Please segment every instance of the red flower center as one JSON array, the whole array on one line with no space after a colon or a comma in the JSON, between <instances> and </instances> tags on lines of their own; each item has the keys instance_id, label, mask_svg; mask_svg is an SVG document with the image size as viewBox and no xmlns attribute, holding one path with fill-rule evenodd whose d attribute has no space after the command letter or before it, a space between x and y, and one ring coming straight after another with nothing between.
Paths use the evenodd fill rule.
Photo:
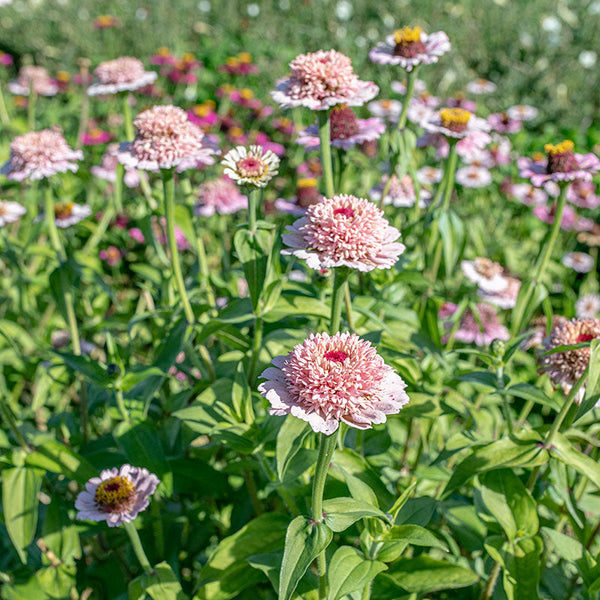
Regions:
<instances>
[{"instance_id":1,"label":"red flower center","mask_svg":"<svg viewBox=\"0 0 600 600\"><path fill-rule=\"evenodd\" d=\"M328 360L329 360L333 362L339 362L341 363L345 361L348 356L349 355L342 351L330 351L326 353L325 352L324 357Z\"/></svg>"},{"instance_id":2,"label":"red flower center","mask_svg":"<svg viewBox=\"0 0 600 600\"><path fill-rule=\"evenodd\" d=\"M239 161L237 164L237 168L241 176L246 177L260 177L263 173L263 164L261 160L255 157L251 156L247 156Z\"/></svg>"},{"instance_id":3,"label":"red flower center","mask_svg":"<svg viewBox=\"0 0 600 600\"><path fill-rule=\"evenodd\" d=\"M578 343L590 341L596 337L590 334L581 334L577 336L576 341Z\"/></svg>"},{"instance_id":4,"label":"red flower center","mask_svg":"<svg viewBox=\"0 0 600 600\"><path fill-rule=\"evenodd\" d=\"M347 218L351 218L354 217L355 212L352 208L348 207L342 207L344 208L339 208L334 210L333 213L335 215L341 215Z\"/></svg>"},{"instance_id":5,"label":"red flower center","mask_svg":"<svg viewBox=\"0 0 600 600\"><path fill-rule=\"evenodd\" d=\"M355 116L351 108L343 105L337 105L332 111L330 116L331 132L331 139L347 139L357 134L359 130L358 124Z\"/></svg>"}]
</instances>

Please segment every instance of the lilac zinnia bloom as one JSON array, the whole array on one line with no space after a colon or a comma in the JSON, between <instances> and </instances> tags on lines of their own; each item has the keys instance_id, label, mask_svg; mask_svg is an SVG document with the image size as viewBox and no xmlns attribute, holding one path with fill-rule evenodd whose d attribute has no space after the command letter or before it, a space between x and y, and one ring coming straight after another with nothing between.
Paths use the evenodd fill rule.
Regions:
<instances>
[{"instance_id":1,"label":"lilac zinnia bloom","mask_svg":"<svg viewBox=\"0 0 600 600\"><path fill-rule=\"evenodd\" d=\"M7 224L17 221L26 211L24 207L20 204L16 202L12 201L4 201L0 200L0 228Z\"/></svg>"},{"instance_id":2,"label":"lilac zinnia bloom","mask_svg":"<svg viewBox=\"0 0 600 600\"><path fill-rule=\"evenodd\" d=\"M471 281L477 284L479 288L486 292L494 293L502 291L508 287L508 283L507 279L503 274L504 269L501 265L487 258L477 257L473 261L465 260L461 261L461 268L466 277Z\"/></svg>"},{"instance_id":3,"label":"lilac zinnia bloom","mask_svg":"<svg viewBox=\"0 0 600 600\"><path fill-rule=\"evenodd\" d=\"M510 118L506 112L489 114L487 121L491 128L501 134L511 134L518 133L522 128L522 121Z\"/></svg>"},{"instance_id":4,"label":"lilac zinnia bloom","mask_svg":"<svg viewBox=\"0 0 600 600\"><path fill-rule=\"evenodd\" d=\"M319 269L345 266L367 272L377 268L382 269L391 268L405 249L404 245L396 241L400 236L400 232L389 224L377 207L366 199L344 194L325 199L322 202L309 206L305 215L287 228L289 232L282 236L283 242L292 249L281 250L285 254L292 254L304 260L311 269Z\"/></svg>"},{"instance_id":5,"label":"lilac zinnia bloom","mask_svg":"<svg viewBox=\"0 0 600 600\"><path fill-rule=\"evenodd\" d=\"M567 200L571 203L580 208L589 209L594 209L600 206L600 198L596 193L596 185L590 181L576 180L567 189Z\"/></svg>"},{"instance_id":6,"label":"lilac zinnia bloom","mask_svg":"<svg viewBox=\"0 0 600 600\"><path fill-rule=\"evenodd\" d=\"M346 150L364 142L377 140L385 131L385 126L382 120L375 117L367 119L357 119L350 107L339 105L333 108L330 115L330 131L331 145ZM299 133L296 143L305 146L310 150L315 149L320 146L318 125L314 124Z\"/></svg>"},{"instance_id":7,"label":"lilac zinnia bloom","mask_svg":"<svg viewBox=\"0 0 600 600\"><path fill-rule=\"evenodd\" d=\"M508 108L506 112L511 119L516 119L522 121L528 121L533 119L537 117L538 111L535 107L527 105L518 105Z\"/></svg>"},{"instance_id":8,"label":"lilac zinnia bloom","mask_svg":"<svg viewBox=\"0 0 600 600\"><path fill-rule=\"evenodd\" d=\"M386 415L398 413L410 400L405 391L406 384L392 368L386 365L370 342L350 333L337 333L331 336L326 333L312 334L302 343L295 346L288 355L276 357L260 377L267 380L259 385L258 390L271 404L270 415L282 416L290 414L309 423L315 432L331 435L338 429L340 421L352 427L363 430L386 422Z\"/></svg>"},{"instance_id":9,"label":"lilac zinnia bloom","mask_svg":"<svg viewBox=\"0 0 600 600\"><path fill-rule=\"evenodd\" d=\"M152 71L145 71L144 65L139 59L132 57L119 57L119 58L101 63L96 67L95 72L97 82L88 87L87 94L91 96L110 94L127 91L133 91L147 86L153 83L157 79L157 74Z\"/></svg>"},{"instance_id":10,"label":"lilac zinnia bloom","mask_svg":"<svg viewBox=\"0 0 600 600\"><path fill-rule=\"evenodd\" d=\"M416 195L413 182L411 176L407 174L400 178L396 175L392 174L387 194L384 199L384 205L391 204L396 207L413 207L416 201ZM380 199L389 179L389 175L384 175L380 183L370 191L370 198L377 203ZM419 194L420 198L419 206L423 208L427 206L427 200L431 199L431 194L426 190L421 189Z\"/></svg>"},{"instance_id":11,"label":"lilac zinnia bloom","mask_svg":"<svg viewBox=\"0 0 600 600\"><path fill-rule=\"evenodd\" d=\"M349 58L341 53L334 50L326 51L320 50L314 53L300 54L290 64L291 74L277 82L276 89L270 93L274 100L284 108L303 106L313 110L326 110L338 104L344 104L350 106L361 106L376 96L379 90L378 86L371 82L361 81L354 72Z\"/></svg>"},{"instance_id":12,"label":"lilac zinnia bloom","mask_svg":"<svg viewBox=\"0 0 600 600\"><path fill-rule=\"evenodd\" d=\"M381 100L374 100L367 104L367 108L374 117L385 119L393 123L397 122L402 110L402 104L399 100L383 99Z\"/></svg>"},{"instance_id":13,"label":"lilac zinnia bloom","mask_svg":"<svg viewBox=\"0 0 600 600\"><path fill-rule=\"evenodd\" d=\"M125 464L119 468L102 470L99 477L92 477L85 485L85 489L78 494L75 504L78 519L96 521L106 521L109 527L115 527L132 521L149 505L149 498L155 491L160 482L156 475L152 474L146 469Z\"/></svg>"},{"instance_id":14,"label":"lilac zinnia bloom","mask_svg":"<svg viewBox=\"0 0 600 600\"><path fill-rule=\"evenodd\" d=\"M593 318L597 316L598 312L600 312L600 295L596 294L586 294L578 299L575 304L575 311L577 318L581 319L588 318Z\"/></svg>"},{"instance_id":15,"label":"lilac zinnia bloom","mask_svg":"<svg viewBox=\"0 0 600 600\"><path fill-rule=\"evenodd\" d=\"M17 80L9 82L8 88L11 93L22 96L28 96L32 90L34 94L45 96L53 96L57 94L59 88L55 80L50 77L47 71L44 67L30 65L26 65L20 69Z\"/></svg>"},{"instance_id":16,"label":"lilac zinnia bloom","mask_svg":"<svg viewBox=\"0 0 600 600\"><path fill-rule=\"evenodd\" d=\"M521 285L521 281L518 279L507 275L506 280L508 283L507 287L501 291L495 292L487 292L480 288L477 293L486 302L492 304L502 309L510 309L515 307Z\"/></svg>"},{"instance_id":17,"label":"lilac zinnia bloom","mask_svg":"<svg viewBox=\"0 0 600 600\"><path fill-rule=\"evenodd\" d=\"M510 194L518 201L528 206L532 206L544 204L548 201L548 195L543 189L534 187L534 186L528 183L518 183L510 185Z\"/></svg>"},{"instance_id":18,"label":"lilac zinnia bloom","mask_svg":"<svg viewBox=\"0 0 600 600\"><path fill-rule=\"evenodd\" d=\"M216 212L220 214L230 214L247 208L248 204L248 198L240 192L238 186L227 177L223 176L222 178L202 183L198 190L198 198L199 202L194 208L194 214L198 216L203 216L207 217L212 215Z\"/></svg>"},{"instance_id":19,"label":"lilac zinnia bloom","mask_svg":"<svg viewBox=\"0 0 600 600\"><path fill-rule=\"evenodd\" d=\"M381 42L368 53L372 62L381 64L398 65L409 71L422 64L435 64L441 56L450 50L451 46L447 34L441 31L428 34L422 31L420 27L405 27L397 30L386 38L385 42Z\"/></svg>"},{"instance_id":20,"label":"lilac zinnia bloom","mask_svg":"<svg viewBox=\"0 0 600 600\"><path fill-rule=\"evenodd\" d=\"M119 146L118 144L110 144L103 155L101 161L101 165L95 165L91 167L90 171L93 176L114 183L116 180L116 167L119 161L117 157ZM138 172L135 168L126 168L124 176L124 182L129 188L138 187L140 180L140 176Z\"/></svg>"},{"instance_id":21,"label":"lilac zinnia bloom","mask_svg":"<svg viewBox=\"0 0 600 600\"><path fill-rule=\"evenodd\" d=\"M566 182L578 180L590 181L600 168L600 160L593 152L584 155L573 153L574 143L568 139L556 145L550 144L545 144L546 158L542 160L537 160L522 158L518 164L520 168L520 176L531 180L532 184L538 187L549 181L557 182Z\"/></svg>"},{"instance_id":22,"label":"lilac zinnia bloom","mask_svg":"<svg viewBox=\"0 0 600 600\"><path fill-rule=\"evenodd\" d=\"M574 270L580 273L587 273L591 271L595 262L593 257L586 253L582 252L571 252L564 255L561 261L565 266Z\"/></svg>"},{"instance_id":23,"label":"lilac zinnia bloom","mask_svg":"<svg viewBox=\"0 0 600 600\"><path fill-rule=\"evenodd\" d=\"M46 129L41 131L31 132L15 137L10 144L10 156L8 161L2 166L1 173L12 179L19 181L26 179L37 180L49 177L57 173L69 171L75 172L79 169L76 161L83 160L83 152L71 149L62 135L58 130Z\"/></svg>"},{"instance_id":24,"label":"lilac zinnia bloom","mask_svg":"<svg viewBox=\"0 0 600 600\"><path fill-rule=\"evenodd\" d=\"M510 335L507 329L499 323L496 311L491 305L483 303L478 303L475 308L478 313L479 319L477 319L470 308L467 308L461 316L459 327L455 332L455 339L460 342L469 344L474 343L479 346L487 346L495 339L499 339L505 341L509 339ZM439 316L443 321L444 327L446 331L450 331L454 325L451 318L459 307L455 304L451 303L445 303L440 307ZM443 337L443 343L446 343L449 338L449 334Z\"/></svg>"}]
</instances>

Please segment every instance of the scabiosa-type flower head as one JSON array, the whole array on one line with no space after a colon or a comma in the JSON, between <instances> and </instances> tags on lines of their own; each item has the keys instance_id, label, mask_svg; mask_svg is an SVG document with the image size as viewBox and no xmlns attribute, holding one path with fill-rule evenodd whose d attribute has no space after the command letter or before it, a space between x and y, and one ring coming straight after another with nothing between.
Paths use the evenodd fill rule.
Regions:
<instances>
[{"instance_id":1,"label":"scabiosa-type flower head","mask_svg":"<svg viewBox=\"0 0 600 600\"><path fill-rule=\"evenodd\" d=\"M461 139L471 134L479 132L486 132L490 130L489 124L483 119L477 117L469 111L462 108L447 107L432 113L421 124L424 129L442 134L447 137L457 139Z\"/></svg>"},{"instance_id":2,"label":"scabiosa-type flower head","mask_svg":"<svg viewBox=\"0 0 600 600\"><path fill-rule=\"evenodd\" d=\"M441 31L430 34L424 33L420 27L406 27L397 30L391 35L386 38L385 42L381 42L368 53L372 62L383 64L399 65L409 71L419 65L436 63L441 56L450 50L451 46L447 34Z\"/></svg>"},{"instance_id":3,"label":"scabiosa-type flower head","mask_svg":"<svg viewBox=\"0 0 600 600\"><path fill-rule=\"evenodd\" d=\"M376 268L383 269L391 268L405 249L404 245L396 241L400 236L400 232L395 228L390 226L380 210L374 204L363 198L343 194L329 198L325 198L322 202L309 206L304 217L297 220L282 237L285 244L291 248L281 251L305 259L309 268L318 269L344 266L367 272Z\"/></svg>"},{"instance_id":4,"label":"scabiosa-type flower head","mask_svg":"<svg viewBox=\"0 0 600 600\"><path fill-rule=\"evenodd\" d=\"M15 137L10 145L10 156L8 160L2 167L0 172L10 179L21 181L28 178L33 180L37 180L49 177L57 173L69 171L75 172L79 169L76 161L83 159L83 152L71 149L60 132L52 129L40 130L42 131L31 132Z\"/></svg>"},{"instance_id":5,"label":"scabiosa-type flower head","mask_svg":"<svg viewBox=\"0 0 600 600\"><path fill-rule=\"evenodd\" d=\"M275 91L271 92L273 99L284 108L304 106L313 110L326 110L338 104L345 104L349 106L361 106L376 96L379 90L378 86L373 83L359 80L352 67L350 59L346 56L334 50L326 51L320 50L314 53L301 54L290 63L290 75L282 79L277 83Z\"/></svg>"},{"instance_id":6,"label":"scabiosa-type flower head","mask_svg":"<svg viewBox=\"0 0 600 600\"><path fill-rule=\"evenodd\" d=\"M336 431L340 421L359 429L371 428L373 424L385 423L387 414L395 414L410 401L405 391L406 384L382 359L370 342L350 333L340 333L330 336L326 333L311 334L302 344L298 344L287 356L280 356L271 361L274 366L266 369L260 376L267 380L259 385L259 391L271 404L270 414L278 416L290 414L308 422L314 431L329 435Z\"/></svg>"},{"instance_id":7,"label":"scabiosa-type flower head","mask_svg":"<svg viewBox=\"0 0 600 600\"><path fill-rule=\"evenodd\" d=\"M330 115L330 135L331 145L346 150L364 142L377 140L385 131L385 125L382 120L376 117L365 119L357 119L350 107L340 104L333 108ZM318 148L320 144L318 126L314 124L300 132L296 142L300 145L307 146L309 150Z\"/></svg>"},{"instance_id":8,"label":"scabiosa-type flower head","mask_svg":"<svg viewBox=\"0 0 600 600\"><path fill-rule=\"evenodd\" d=\"M486 292L499 292L503 290L508 286L508 282L506 278L503 274L503 267L499 264L487 258L479 257L472 261L464 260L461 263L461 268L466 277L471 281L477 284L479 288Z\"/></svg>"},{"instance_id":9,"label":"scabiosa-type flower head","mask_svg":"<svg viewBox=\"0 0 600 600\"><path fill-rule=\"evenodd\" d=\"M546 372L550 377L554 385L560 385L564 392L568 394L573 385L583 374L590 360L590 347L584 347L562 352L557 352L543 356L541 355L561 345L573 345L593 340L600 337L600 320L596 318L589 319L573 319L569 321L561 320L553 326L549 336L543 339L542 348L538 353L538 363L540 367L540 372ZM581 402L582 393L577 400Z\"/></svg>"},{"instance_id":10,"label":"scabiosa-type flower head","mask_svg":"<svg viewBox=\"0 0 600 600\"><path fill-rule=\"evenodd\" d=\"M520 176L531 180L532 184L539 187L550 181L557 182L566 182L578 180L590 181L595 174L600 170L600 160L593 152L584 155L574 153L574 143L570 140L565 140L558 144L546 144L544 148L546 153L546 158L540 160L524 158L517 162L520 168Z\"/></svg>"},{"instance_id":11,"label":"scabiosa-type flower head","mask_svg":"<svg viewBox=\"0 0 600 600\"><path fill-rule=\"evenodd\" d=\"M79 222L91 214L91 208L86 205L80 205L73 202L59 202L54 204L55 222L57 227L62 228L66 228Z\"/></svg>"},{"instance_id":12,"label":"scabiosa-type flower head","mask_svg":"<svg viewBox=\"0 0 600 600\"><path fill-rule=\"evenodd\" d=\"M279 159L271 150L265 150L260 146L253 145L248 148L243 146L239 146L229 151L220 163L225 166L224 173L239 185L245 185L259 187L265 187L270 180L278 173Z\"/></svg>"},{"instance_id":13,"label":"scabiosa-type flower head","mask_svg":"<svg viewBox=\"0 0 600 600\"><path fill-rule=\"evenodd\" d=\"M24 207L18 203L13 201L4 201L0 200L0 228L7 224L17 221L26 211Z\"/></svg>"},{"instance_id":14,"label":"scabiosa-type flower head","mask_svg":"<svg viewBox=\"0 0 600 600\"><path fill-rule=\"evenodd\" d=\"M96 67L95 72L97 82L90 86L87 91L88 95L92 96L104 94L114 94L120 92L137 90L153 83L157 79L157 74L152 71L145 71L144 65L139 59L132 57L119 57L119 58L101 63Z\"/></svg>"},{"instance_id":15,"label":"scabiosa-type flower head","mask_svg":"<svg viewBox=\"0 0 600 600\"><path fill-rule=\"evenodd\" d=\"M50 77L46 69L43 67L31 65L21 66L17 79L8 83L8 87L11 93L22 96L29 96L31 89L36 95L53 96L58 92L58 86L55 80Z\"/></svg>"},{"instance_id":16,"label":"scabiosa-type flower head","mask_svg":"<svg viewBox=\"0 0 600 600\"><path fill-rule=\"evenodd\" d=\"M248 204L247 196L241 194L238 187L228 177L224 177L210 181L205 182L200 185L198 192L198 197L199 203L195 206L194 211L195 215L210 216L216 212L220 214L229 214L247 208Z\"/></svg>"},{"instance_id":17,"label":"scabiosa-type flower head","mask_svg":"<svg viewBox=\"0 0 600 600\"><path fill-rule=\"evenodd\" d=\"M592 270L595 261L594 261L593 257L586 253L582 252L570 252L564 255L561 262L566 266L580 273L586 273Z\"/></svg>"},{"instance_id":18,"label":"scabiosa-type flower head","mask_svg":"<svg viewBox=\"0 0 600 600\"><path fill-rule=\"evenodd\" d=\"M77 518L84 520L99 521L106 520L108 527L115 527L132 521L149 505L149 498L155 491L160 482L156 475L152 474L146 469L125 464L118 469L116 468L103 470L98 477L91 478L86 484L84 490L79 493L75 502L75 507L78 511Z\"/></svg>"},{"instance_id":19,"label":"scabiosa-type flower head","mask_svg":"<svg viewBox=\"0 0 600 600\"><path fill-rule=\"evenodd\" d=\"M463 343L474 343L479 346L487 346L495 339L499 339L505 341L509 339L510 335L507 329L499 323L498 317L495 309L491 305L483 303L478 303L474 308L478 314L478 319L470 308L467 308L461 316L459 327L455 332L455 339ZM443 320L443 324L446 331L450 331L454 326L451 318L459 307L455 304L451 303L444 303L440 308L439 313L439 317ZM442 339L444 344L449 338L449 334Z\"/></svg>"},{"instance_id":20,"label":"scabiosa-type flower head","mask_svg":"<svg viewBox=\"0 0 600 600\"><path fill-rule=\"evenodd\" d=\"M596 294L586 294L578 299L575 304L575 312L578 319L587 319L596 317L600 311L600 295Z\"/></svg>"},{"instance_id":21,"label":"scabiosa-type flower head","mask_svg":"<svg viewBox=\"0 0 600 600\"><path fill-rule=\"evenodd\" d=\"M172 105L159 105L142 112L135 119L133 123L136 131L135 139L131 142L126 142L121 144L118 155L119 161L127 167L153 171L178 167L183 164L190 168L200 162L212 165L214 150L204 145L204 135L200 128L189 121L186 112L180 108Z\"/></svg>"}]
</instances>

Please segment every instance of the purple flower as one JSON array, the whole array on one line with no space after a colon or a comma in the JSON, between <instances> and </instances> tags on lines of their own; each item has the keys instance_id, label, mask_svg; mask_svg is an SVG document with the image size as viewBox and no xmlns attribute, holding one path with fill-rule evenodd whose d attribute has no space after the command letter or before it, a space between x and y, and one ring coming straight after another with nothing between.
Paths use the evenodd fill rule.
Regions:
<instances>
[{"instance_id":1,"label":"purple flower","mask_svg":"<svg viewBox=\"0 0 600 600\"><path fill-rule=\"evenodd\" d=\"M459 327L455 332L455 339L466 344L474 343L479 346L487 346L495 339L508 340L510 335L507 329L499 323L497 314L494 308L488 304L483 303L479 303L474 307L477 312L477 318L471 308L467 308L461 316ZM440 307L439 316L442 319L445 330L449 332L454 326L452 318L458 308L457 304L449 303L445 303ZM442 339L445 344L449 338L449 334Z\"/></svg>"},{"instance_id":2,"label":"purple flower","mask_svg":"<svg viewBox=\"0 0 600 600\"><path fill-rule=\"evenodd\" d=\"M513 119L505 112L489 114L487 121L491 128L499 133L506 134L511 134L518 133L522 128L522 121L515 119Z\"/></svg>"}]
</instances>

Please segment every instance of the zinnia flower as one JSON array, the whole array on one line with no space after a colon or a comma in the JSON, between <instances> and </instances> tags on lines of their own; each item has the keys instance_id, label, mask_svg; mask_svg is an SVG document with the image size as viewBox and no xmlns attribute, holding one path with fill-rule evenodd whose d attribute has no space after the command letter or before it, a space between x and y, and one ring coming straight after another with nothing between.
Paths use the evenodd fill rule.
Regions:
<instances>
[{"instance_id":1,"label":"zinnia flower","mask_svg":"<svg viewBox=\"0 0 600 600\"><path fill-rule=\"evenodd\" d=\"M515 307L521 285L521 281L515 277L505 276L508 285L502 291L492 292L488 292L480 288L477 293L485 302L492 304L502 309L510 309Z\"/></svg>"},{"instance_id":2,"label":"zinnia flower","mask_svg":"<svg viewBox=\"0 0 600 600\"><path fill-rule=\"evenodd\" d=\"M479 346L487 346L495 339L499 339L505 341L509 339L510 335L507 329L499 323L498 316L495 309L491 305L483 303L479 303L474 307L478 314L478 319L474 314L472 308L467 308L461 316L460 322L459 326L454 335L456 340L460 342L469 344L474 343ZM455 304L447 302L440 307L439 314L440 319L442 319L445 330L449 332L454 326L452 318L459 307ZM443 343L447 342L450 336L449 334L443 337Z\"/></svg>"},{"instance_id":3,"label":"zinnia flower","mask_svg":"<svg viewBox=\"0 0 600 600\"><path fill-rule=\"evenodd\" d=\"M77 518L84 520L99 521L106 520L108 527L115 527L132 521L149 505L149 498L155 491L160 482L156 475L152 474L146 469L125 464L119 469L115 468L103 470L98 477L91 478L86 484L84 490L79 493L75 502L75 507L78 511Z\"/></svg>"},{"instance_id":4,"label":"zinnia flower","mask_svg":"<svg viewBox=\"0 0 600 600\"><path fill-rule=\"evenodd\" d=\"M492 181L492 177L490 171L485 167L472 164L461 168L456 171L455 178L457 183L464 187L477 188L488 186Z\"/></svg>"},{"instance_id":5,"label":"zinnia flower","mask_svg":"<svg viewBox=\"0 0 600 600\"><path fill-rule=\"evenodd\" d=\"M541 372L547 373L555 386L561 386L565 394L569 393L573 385L583 374L590 360L590 347L584 347L562 352L557 352L543 356L547 352L562 345L574 345L600 337L600 320L596 318L589 319L573 319L569 321L562 319L557 324L553 326L549 336L543 339L542 348L538 353L538 362ZM577 399L579 404L583 396L583 387Z\"/></svg>"},{"instance_id":6,"label":"zinnia flower","mask_svg":"<svg viewBox=\"0 0 600 600\"><path fill-rule=\"evenodd\" d=\"M116 182L116 167L118 163L118 157L117 159L119 144L110 144L103 155L101 165L95 165L90 168L90 172L94 176L112 183ZM126 168L123 180L126 185L130 188L137 187L140 181L140 176L138 172L135 168Z\"/></svg>"},{"instance_id":7,"label":"zinnia flower","mask_svg":"<svg viewBox=\"0 0 600 600\"><path fill-rule=\"evenodd\" d=\"M378 268L383 269L391 268L405 249L404 245L395 241L401 236L397 228L391 227L381 211L372 203L365 199L343 194L329 198L324 198L322 202L309 206L304 217L300 218L287 228L289 232L282 236L284 243L292 248L281 251L285 254L292 254L306 261L309 268L318 269L345 266L365 272Z\"/></svg>"},{"instance_id":8,"label":"zinnia flower","mask_svg":"<svg viewBox=\"0 0 600 600\"><path fill-rule=\"evenodd\" d=\"M41 131L31 132L15 137L10 144L10 158L2 167L0 172L9 178L19 181L26 179L37 180L49 177L57 173L69 171L75 172L79 169L75 161L83 159L83 152L71 149L60 132L52 129L46 129Z\"/></svg>"},{"instance_id":9,"label":"zinnia flower","mask_svg":"<svg viewBox=\"0 0 600 600\"><path fill-rule=\"evenodd\" d=\"M518 105L508 108L506 112L511 119L516 119L522 121L528 121L536 118L538 114L538 111L535 107L527 105Z\"/></svg>"},{"instance_id":10,"label":"zinnia flower","mask_svg":"<svg viewBox=\"0 0 600 600\"><path fill-rule=\"evenodd\" d=\"M18 203L13 201L4 201L0 200L0 227L2 227L9 223L17 221L26 211L24 207Z\"/></svg>"},{"instance_id":11,"label":"zinnia flower","mask_svg":"<svg viewBox=\"0 0 600 600\"><path fill-rule=\"evenodd\" d=\"M528 206L532 206L545 204L548 199L548 195L543 189L534 187L534 186L528 183L519 183L515 184L512 184L510 188L510 194L518 201Z\"/></svg>"},{"instance_id":12,"label":"zinnia flower","mask_svg":"<svg viewBox=\"0 0 600 600\"><path fill-rule=\"evenodd\" d=\"M215 151L204 144L204 135L200 128L189 121L185 111L172 105L160 105L151 108L139 114L133 122L136 132L134 142L125 142L120 145L118 156L119 161L127 167L153 171L181 167L191 168L198 163L212 164Z\"/></svg>"},{"instance_id":13,"label":"zinnia flower","mask_svg":"<svg viewBox=\"0 0 600 600\"><path fill-rule=\"evenodd\" d=\"M558 183L579 180L590 181L600 168L600 161L595 154L589 153L584 155L574 153L574 143L568 139L556 145L550 144L545 144L546 157L538 159L521 158L518 162L521 177L530 179L533 185L539 187L550 181Z\"/></svg>"},{"instance_id":14,"label":"zinnia flower","mask_svg":"<svg viewBox=\"0 0 600 600\"><path fill-rule=\"evenodd\" d=\"M477 284L479 288L486 292L492 293L499 292L507 288L508 284L507 278L503 274L504 269L501 265L487 258L477 257L473 261L465 260L461 261L461 268L466 277L472 282Z\"/></svg>"},{"instance_id":15,"label":"zinnia flower","mask_svg":"<svg viewBox=\"0 0 600 600\"><path fill-rule=\"evenodd\" d=\"M494 131L503 134L511 134L518 133L522 128L522 121L512 118L505 112L501 112L499 113L494 113L489 115L487 119L488 123Z\"/></svg>"},{"instance_id":16,"label":"zinnia flower","mask_svg":"<svg viewBox=\"0 0 600 600\"><path fill-rule=\"evenodd\" d=\"M338 104L344 104L350 106L361 106L376 96L379 90L378 86L373 83L359 80L352 67L350 59L346 56L334 50L326 51L320 50L314 53L301 54L290 63L291 74L277 82L276 89L270 93L274 100L284 108L290 108L304 106L313 110L326 110Z\"/></svg>"},{"instance_id":17,"label":"zinnia flower","mask_svg":"<svg viewBox=\"0 0 600 600\"><path fill-rule=\"evenodd\" d=\"M596 185L590 181L576 180L567 189L567 200L571 203L580 208L589 209L594 209L600 206L600 198L596 193Z\"/></svg>"},{"instance_id":18,"label":"zinnia flower","mask_svg":"<svg viewBox=\"0 0 600 600\"><path fill-rule=\"evenodd\" d=\"M564 255L561 262L566 266L580 273L586 273L592 270L595 261L594 261L593 257L586 253L582 252L570 252Z\"/></svg>"},{"instance_id":19,"label":"zinnia flower","mask_svg":"<svg viewBox=\"0 0 600 600\"><path fill-rule=\"evenodd\" d=\"M357 119L351 108L343 105L336 105L330 113L330 133L331 145L346 150L364 142L377 140L385 131L385 125L382 120L376 117L365 119ZM307 147L308 150L317 149L320 145L318 124L314 124L299 132L296 143Z\"/></svg>"},{"instance_id":20,"label":"zinnia flower","mask_svg":"<svg viewBox=\"0 0 600 600\"><path fill-rule=\"evenodd\" d=\"M278 173L279 159L271 150L265 150L260 146L253 145L248 148L242 146L238 146L227 153L220 163L226 167L224 173L239 185L246 185L260 187L266 187L267 183Z\"/></svg>"},{"instance_id":21,"label":"zinnia flower","mask_svg":"<svg viewBox=\"0 0 600 600\"><path fill-rule=\"evenodd\" d=\"M392 173L391 180L387 193L383 201L384 205L391 204L396 207L413 207L416 201L416 195L413 182L411 176L406 174L401 178ZM371 189L370 196L373 201L378 202L389 180L389 175L384 175L380 183ZM426 200L431 199L431 194L427 190L421 189L419 194L420 198L419 206L422 208L427 205Z\"/></svg>"},{"instance_id":22,"label":"zinnia flower","mask_svg":"<svg viewBox=\"0 0 600 600\"><path fill-rule=\"evenodd\" d=\"M308 422L314 431L329 435L336 431L340 421L359 429L371 428L373 424L385 423L387 414L395 414L410 401L405 391L406 384L382 359L370 342L350 333L340 333L330 336L326 333L311 334L302 344L297 344L288 355L276 357L272 362L274 366L266 369L260 376L267 380L259 385L258 390L271 404L270 414L278 416L290 414Z\"/></svg>"},{"instance_id":23,"label":"zinnia flower","mask_svg":"<svg viewBox=\"0 0 600 600\"><path fill-rule=\"evenodd\" d=\"M240 193L239 189L228 177L224 177L210 181L205 182L199 186L198 197L199 202L194 208L194 214L208 217L212 215L216 212L220 214L229 214L247 208L248 204L248 200L246 196Z\"/></svg>"},{"instance_id":24,"label":"zinnia flower","mask_svg":"<svg viewBox=\"0 0 600 600\"><path fill-rule=\"evenodd\" d=\"M600 310L600 295L596 294L586 294L578 299L575 304L575 311L577 318L582 319L595 318Z\"/></svg>"},{"instance_id":25,"label":"zinnia flower","mask_svg":"<svg viewBox=\"0 0 600 600\"><path fill-rule=\"evenodd\" d=\"M475 116L470 111L460 108L443 108L441 110L431 113L429 117L420 123L425 130L441 134L447 137L457 139L462 139L473 133L486 132L490 130L490 126L485 120Z\"/></svg>"},{"instance_id":26,"label":"zinnia flower","mask_svg":"<svg viewBox=\"0 0 600 600\"><path fill-rule=\"evenodd\" d=\"M393 123L397 122L402 110L402 103L397 100L383 99L381 100L374 100L367 104L367 108L374 117L385 119Z\"/></svg>"},{"instance_id":27,"label":"zinnia flower","mask_svg":"<svg viewBox=\"0 0 600 600\"><path fill-rule=\"evenodd\" d=\"M49 96L54 96L58 91L58 85L55 80L50 77L47 70L43 67L30 65L27 65L20 68L17 80L9 82L8 88L11 93L21 96L28 96L32 90L36 95Z\"/></svg>"},{"instance_id":28,"label":"zinnia flower","mask_svg":"<svg viewBox=\"0 0 600 600\"><path fill-rule=\"evenodd\" d=\"M466 84L466 89L469 93L477 95L493 93L497 88L496 84L488 80L480 78Z\"/></svg>"},{"instance_id":29,"label":"zinnia flower","mask_svg":"<svg viewBox=\"0 0 600 600\"><path fill-rule=\"evenodd\" d=\"M441 55L449 51L451 47L448 37L444 32L440 31L429 34L424 33L420 27L406 27L397 30L368 53L372 62L382 64L399 65L409 71L419 65L436 63Z\"/></svg>"},{"instance_id":30,"label":"zinnia flower","mask_svg":"<svg viewBox=\"0 0 600 600\"><path fill-rule=\"evenodd\" d=\"M73 202L59 202L54 204L55 222L57 227L64 229L79 222L91 214L91 208L86 205L80 205Z\"/></svg>"},{"instance_id":31,"label":"zinnia flower","mask_svg":"<svg viewBox=\"0 0 600 600\"><path fill-rule=\"evenodd\" d=\"M145 71L144 65L139 59L131 57L119 57L119 58L101 63L96 67L95 72L97 82L91 85L87 90L88 95L92 96L106 94L114 94L120 92L137 90L153 83L157 79L157 74L152 71Z\"/></svg>"}]
</instances>

